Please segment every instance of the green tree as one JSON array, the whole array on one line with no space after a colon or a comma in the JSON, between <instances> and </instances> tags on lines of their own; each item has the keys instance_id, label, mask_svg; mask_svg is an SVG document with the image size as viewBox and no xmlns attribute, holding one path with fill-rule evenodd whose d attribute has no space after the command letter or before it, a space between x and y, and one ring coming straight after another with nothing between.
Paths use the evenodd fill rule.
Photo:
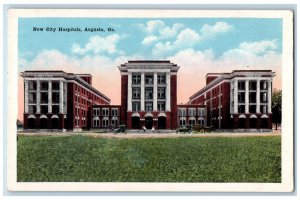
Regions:
<instances>
[{"instance_id":1,"label":"green tree","mask_svg":"<svg viewBox=\"0 0 300 200\"><path fill-rule=\"evenodd\" d=\"M275 90L273 90L272 99L272 108L273 118L273 122L274 122L276 126L276 131L277 129L278 124L281 124L282 112L282 90L273 89Z\"/></svg>"}]
</instances>

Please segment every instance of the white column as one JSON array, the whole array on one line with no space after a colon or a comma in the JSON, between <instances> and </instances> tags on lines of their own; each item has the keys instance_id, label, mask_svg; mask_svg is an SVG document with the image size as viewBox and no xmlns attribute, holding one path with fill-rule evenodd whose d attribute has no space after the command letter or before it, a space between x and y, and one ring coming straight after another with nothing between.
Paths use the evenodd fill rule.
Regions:
<instances>
[{"instance_id":1,"label":"white column","mask_svg":"<svg viewBox=\"0 0 300 200\"><path fill-rule=\"evenodd\" d=\"M271 97L272 95L272 83L270 79L268 82L268 113L272 113L272 101Z\"/></svg>"},{"instance_id":2,"label":"white column","mask_svg":"<svg viewBox=\"0 0 300 200\"><path fill-rule=\"evenodd\" d=\"M246 80L245 83L245 113L249 113L249 80Z\"/></svg>"},{"instance_id":3,"label":"white column","mask_svg":"<svg viewBox=\"0 0 300 200\"><path fill-rule=\"evenodd\" d=\"M52 82L50 81L48 81L48 113L52 113Z\"/></svg>"},{"instance_id":4,"label":"white column","mask_svg":"<svg viewBox=\"0 0 300 200\"><path fill-rule=\"evenodd\" d=\"M67 92L68 94L67 90L68 92L67 88L67 84L65 81L64 88L64 112L66 115L67 111L67 94L68 96Z\"/></svg>"},{"instance_id":5,"label":"white column","mask_svg":"<svg viewBox=\"0 0 300 200\"><path fill-rule=\"evenodd\" d=\"M260 80L257 80L257 84L256 95L256 113L260 113Z\"/></svg>"},{"instance_id":6,"label":"white column","mask_svg":"<svg viewBox=\"0 0 300 200\"><path fill-rule=\"evenodd\" d=\"M156 111L157 111L157 73L154 73L154 84L153 88L154 86L153 91L153 110Z\"/></svg>"},{"instance_id":7,"label":"white column","mask_svg":"<svg viewBox=\"0 0 300 200\"><path fill-rule=\"evenodd\" d=\"M145 75L143 71L141 74L141 103L140 101L141 105L141 111L145 111Z\"/></svg>"},{"instance_id":8,"label":"white column","mask_svg":"<svg viewBox=\"0 0 300 200\"><path fill-rule=\"evenodd\" d=\"M170 83L171 85L170 77L170 73L167 73L166 78L166 111L170 111L171 110L170 107L170 101L171 97L170 92Z\"/></svg>"},{"instance_id":9,"label":"white column","mask_svg":"<svg viewBox=\"0 0 300 200\"><path fill-rule=\"evenodd\" d=\"M234 114L238 113L238 81L236 80L234 80L234 92L233 97L234 95L233 99L234 97L234 107L233 112Z\"/></svg>"},{"instance_id":10,"label":"white column","mask_svg":"<svg viewBox=\"0 0 300 200\"><path fill-rule=\"evenodd\" d=\"M28 89L28 82L26 79L24 83L25 83L24 101L24 105L25 103L24 108L24 112L27 113L29 112L28 101L29 103L28 96L29 96Z\"/></svg>"},{"instance_id":11,"label":"white column","mask_svg":"<svg viewBox=\"0 0 300 200\"><path fill-rule=\"evenodd\" d=\"M60 113L63 113L63 81L60 81L60 84L59 91L60 89L59 93L60 97L60 101L59 105Z\"/></svg>"},{"instance_id":12,"label":"white column","mask_svg":"<svg viewBox=\"0 0 300 200\"><path fill-rule=\"evenodd\" d=\"M40 113L40 103L41 99L40 88L40 82L41 81L37 80L37 102L36 107L37 105L36 110L37 111L35 112Z\"/></svg>"},{"instance_id":13,"label":"white column","mask_svg":"<svg viewBox=\"0 0 300 200\"><path fill-rule=\"evenodd\" d=\"M127 102L127 111L132 111L132 75L130 72L128 75L128 87Z\"/></svg>"}]
</instances>

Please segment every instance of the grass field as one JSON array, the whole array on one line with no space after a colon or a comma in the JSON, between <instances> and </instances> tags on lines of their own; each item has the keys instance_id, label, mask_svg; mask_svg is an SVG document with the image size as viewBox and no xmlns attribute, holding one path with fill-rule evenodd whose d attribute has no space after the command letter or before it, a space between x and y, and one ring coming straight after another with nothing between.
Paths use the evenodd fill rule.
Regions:
<instances>
[{"instance_id":1,"label":"grass field","mask_svg":"<svg viewBox=\"0 0 300 200\"><path fill-rule=\"evenodd\" d=\"M196 138L149 138L138 139L96 138L78 135L73 136L19 136L18 142L17 159L17 178L19 182L39 181L60 182L60 181L67 182L79 181L90 182L121 182L281 182L281 136L257 137L232 137Z\"/></svg>"}]
</instances>

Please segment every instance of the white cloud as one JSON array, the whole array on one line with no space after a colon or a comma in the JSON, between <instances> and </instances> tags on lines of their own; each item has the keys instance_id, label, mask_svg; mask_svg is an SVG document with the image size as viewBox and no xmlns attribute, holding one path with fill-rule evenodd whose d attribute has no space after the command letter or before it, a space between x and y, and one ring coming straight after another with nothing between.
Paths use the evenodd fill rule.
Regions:
<instances>
[{"instance_id":1,"label":"white cloud","mask_svg":"<svg viewBox=\"0 0 300 200\"><path fill-rule=\"evenodd\" d=\"M177 35L175 40L173 41L164 41L166 42L159 41L158 43L154 44L154 46L152 50L152 54L156 57L162 57L160 56L170 55L175 52L186 48L190 48L193 47L198 44L203 40L215 37L219 34L225 33L232 30L233 26L225 22L217 22L213 25L204 24L200 31L200 32L195 31L190 28L186 28L182 30L183 26L184 25L178 24L174 24L172 27L172 31L168 29L165 29L167 33L168 31L174 35ZM154 40L153 38L152 43L161 39L163 38L161 36Z\"/></svg>"},{"instance_id":2,"label":"white cloud","mask_svg":"<svg viewBox=\"0 0 300 200\"><path fill-rule=\"evenodd\" d=\"M107 52L108 54L112 54L117 52L116 45L121 38L122 37L117 34L113 34L106 37L96 36L90 37L88 42L86 43L84 47L81 47L79 44L75 43L73 44L72 48L72 52L78 54L82 55L88 52L92 52L92 53L96 54L104 52Z\"/></svg>"},{"instance_id":3,"label":"white cloud","mask_svg":"<svg viewBox=\"0 0 300 200\"><path fill-rule=\"evenodd\" d=\"M207 38L216 36L216 35L221 33L225 33L232 30L233 28L233 26L225 22L217 22L213 25L204 24L200 31L200 32L203 38Z\"/></svg>"},{"instance_id":4,"label":"white cloud","mask_svg":"<svg viewBox=\"0 0 300 200\"><path fill-rule=\"evenodd\" d=\"M147 45L149 45L158 40L159 39L155 36L147 36L147 38L146 36L142 42L142 44Z\"/></svg>"},{"instance_id":5,"label":"white cloud","mask_svg":"<svg viewBox=\"0 0 300 200\"><path fill-rule=\"evenodd\" d=\"M175 41L171 43L171 42L168 41L164 43L160 42L156 44L152 50L152 54L157 58L172 54L175 51L179 49L183 49L192 47L200 41L201 39L200 35L193 30L189 28L182 30L177 36Z\"/></svg>"},{"instance_id":6,"label":"white cloud","mask_svg":"<svg viewBox=\"0 0 300 200\"><path fill-rule=\"evenodd\" d=\"M143 30L144 31L149 34L153 34L157 32L163 27L165 26L164 22L160 20L151 20L147 22L146 26L142 24L140 24L140 26Z\"/></svg>"},{"instance_id":7,"label":"white cloud","mask_svg":"<svg viewBox=\"0 0 300 200\"><path fill-rule=\"evenodd\" d=\"M147 22L146 25L142 24L139 24L140 28L146 33L146 35L142 42L143 45L150 45L158 41L168 39L174 37L178 34L178 32L184 28L184 25L179 23L175 23L171 26L170 27L165 25L165 23L161 20L151 20Z\"/></svg>"}]
</instances>

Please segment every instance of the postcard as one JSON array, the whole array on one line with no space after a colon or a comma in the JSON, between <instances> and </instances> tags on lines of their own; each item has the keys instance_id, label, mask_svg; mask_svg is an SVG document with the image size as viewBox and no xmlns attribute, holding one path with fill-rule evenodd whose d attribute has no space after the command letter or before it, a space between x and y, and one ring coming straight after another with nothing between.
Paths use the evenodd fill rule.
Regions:
<instances>
[{"instance_id":1,"label":"postcard","mask_svg":"<svg viewBox=\"0 0 300 200\"><path fill-rule=\"evenodd\" d=\"M293 12L288 10L191 10L53 9L9 9L8 14L8 56L7 77L9 110L7 127L8 149L8 189L12 191L170 191L193 192L292 192L294 187L293 75Z\"/></svg>"}]
</instances>

